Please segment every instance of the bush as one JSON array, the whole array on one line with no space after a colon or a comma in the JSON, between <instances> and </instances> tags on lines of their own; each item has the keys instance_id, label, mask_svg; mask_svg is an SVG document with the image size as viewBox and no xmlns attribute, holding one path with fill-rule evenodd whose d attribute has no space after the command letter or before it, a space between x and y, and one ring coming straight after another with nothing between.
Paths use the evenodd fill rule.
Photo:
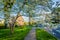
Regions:
<instances>
[{"instance_id":1,"label":"bush","mask_svg":"<svg viewBox=\"0 0 60 40\"><path fill-rule=\"evenodd\" d=\"M3 29L4 27L5 26L0 26L0 29Z\"/></svg>"}]
</instances>

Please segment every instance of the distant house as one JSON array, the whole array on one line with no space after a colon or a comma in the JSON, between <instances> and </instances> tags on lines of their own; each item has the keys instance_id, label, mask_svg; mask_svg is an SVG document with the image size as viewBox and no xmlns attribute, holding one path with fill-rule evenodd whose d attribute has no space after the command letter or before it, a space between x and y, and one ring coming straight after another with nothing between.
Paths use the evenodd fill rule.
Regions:
<instances>
[{"instance_id":1,"label":"distant house","mask_svg":"<svg viewBox=\"0 0 60 40\"><path fill-rule=\"evenodd\" d=\"M20 14L16 21L16 23L19 27L20 26L24 25L24 20L22 16ZM4 19L1 19L0 22L0 26L4 25Z\"/></svg>"},{"instance_id":2,"label":"distant house","mask_svg":"<svg viewBox=\"0 0 60 40\"><path fill-rule=\"evenodd\" d=\"M24 25L24 20L22 16L21 15L17 18L16 22L18 26L20 26Z\"/></svg>"}]
</instances>

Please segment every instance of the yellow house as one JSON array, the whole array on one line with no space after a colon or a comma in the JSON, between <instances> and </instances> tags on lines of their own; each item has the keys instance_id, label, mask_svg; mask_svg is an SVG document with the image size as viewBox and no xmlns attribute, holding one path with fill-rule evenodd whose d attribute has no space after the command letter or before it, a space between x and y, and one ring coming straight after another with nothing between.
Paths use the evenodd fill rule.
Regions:
<instances>
[{"instance_id":1,"label":"yellow house","mask_svg":"<svg viewBox=\"0 0 60 40\"><path fill-rule=\"evenodd\" d=\"M21 15L17 18L17 20L16 21L18 26L20 26L24 25L24 20Z\"/></svg>"}]
</instances>

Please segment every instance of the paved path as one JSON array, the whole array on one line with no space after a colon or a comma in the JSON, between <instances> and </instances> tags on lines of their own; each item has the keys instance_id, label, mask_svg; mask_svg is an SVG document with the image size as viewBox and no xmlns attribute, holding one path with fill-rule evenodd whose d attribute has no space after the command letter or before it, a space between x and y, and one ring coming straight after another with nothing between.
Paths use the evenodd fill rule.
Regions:
<instances>
[{"instance_id":1,"label":"paved path","mask_svg":"<svg viewBox=\"0 0 60 40\"><path fill-rule=\"evenodd\" d=\"M33 27L32 29L25 38L24 40L36 40L36 35L35 31L36 27Z\"/></svg>"}]
</instances>

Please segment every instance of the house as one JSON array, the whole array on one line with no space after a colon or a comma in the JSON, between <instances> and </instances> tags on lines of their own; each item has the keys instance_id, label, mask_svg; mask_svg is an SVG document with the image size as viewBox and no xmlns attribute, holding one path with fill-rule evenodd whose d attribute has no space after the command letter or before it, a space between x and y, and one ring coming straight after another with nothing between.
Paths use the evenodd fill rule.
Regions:
<instances>
[{"instance_id":1,"label":"house","mask_svg":"<svg viewBox=\"0 0 60 40\"><path fill-rule=\"evenodd\" d=\"M21 15L17 18L16 22L18 26L20 26L24 25L24 20L22 16Z\"/></svg>"}]
</instances>

